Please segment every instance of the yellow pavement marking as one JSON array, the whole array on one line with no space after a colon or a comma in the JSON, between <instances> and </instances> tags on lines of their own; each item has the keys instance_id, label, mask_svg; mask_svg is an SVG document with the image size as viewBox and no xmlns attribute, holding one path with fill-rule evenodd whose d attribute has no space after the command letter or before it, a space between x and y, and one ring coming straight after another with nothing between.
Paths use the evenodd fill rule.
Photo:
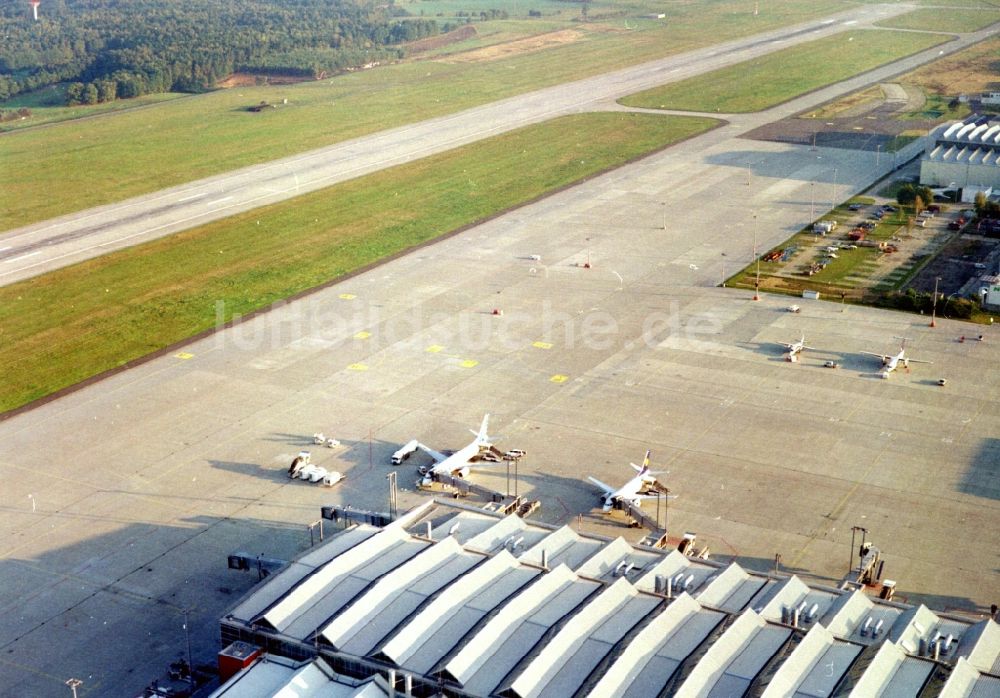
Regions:
<instances>
[{"instance_id":1,"label":"yellow pavement marking","mask_svg":"<svg viewBox=\"0 0 1000 698\"><path fill-rule=\"evenodd\" d=\"M339 298L345 300L351 300L356 298L356 294L345 293L341 293L340 295L339 293Z\"/></svg>"},{"instance_id":2,"label":"yellow pavement marking","mask_svg":"<svg viewBox=\"0 0 1000 698\"><path fill-rule=\"evenodd\" d=\"M471 368L476 366L479 362L475 360L467 359L468 360L463 360L460 364L461 367L467 368Z\"/></svg>"},{"instance_id":3,"label":"yellow pavement marking","mask_svg":"<svg viewBox=\"0 0 1000 698\"><path fill-rule=\"evenodd\" d=\"M433 353L437 353L441 352L444 348L443 346L434 344L436 345L431 345L426 348L426 352Z\"/></svg>"},{"instance_id":4,"label":"yellow pavement marking","mask_svg":"<svg viewBox=\"0 0 1000 698\"><path fill-rule=\"evenodd\" d=\"M354 335L355 340L356 339L366 339L370 337L371 337L371 333L367 331L360 331Z\"/></svg>"},{"instance_id":5,"label":"yellow pavement marking","mask_svg":"<svg viewBox=\"0 0 1000 698\"><path fill-rule=\"evenodd\" d=\"M177 359L188 360L194 357L194 354L186 352L181 352L174 355Z\"/></svg>"},{"instance_id":6,"label":"yellow pavement marking","mask_svg":"<svg viewBox=\"0 0 1000 698\"><path fill-rule=\"evenodd\" d=\"M363 363L354 363L348 366L348 370L357 371L367 371L369 367Z\"/></svg>"},{"instance_id":7,"label":"yellow pavement marking","mask_svg":"<svg viewBox=\"0 0 1000 698\"><path fill-rule=\"evenodd\" d=\"M558 374L554 374L550 379L551 382L558 383L563 383L567 381L569 377L566 375Z\"/></svg>"},{"instance_id":8,"label":"yellow pavement marking","mask_svg":"<svg viewBox=\"0 0 1000 698\"><path fill-rule=\"evenodd\" d=\"M552 343L540 341L537 341L532 344L533 347L541 349L551 349L553 345Z\"/></svg>"}]
</instances>

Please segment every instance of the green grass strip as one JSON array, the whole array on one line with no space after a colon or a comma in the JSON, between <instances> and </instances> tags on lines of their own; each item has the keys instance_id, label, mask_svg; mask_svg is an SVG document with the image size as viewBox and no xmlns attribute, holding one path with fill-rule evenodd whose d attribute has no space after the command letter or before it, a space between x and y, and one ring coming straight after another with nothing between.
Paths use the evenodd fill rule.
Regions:
<instances>
[{"instance_id":1,"label":"green grass strip","mask_svg":"<svg viewBox=\"0 0 1000 698\"><path fill-rule=\"evenodd\" d=\"M876 30L855 30L786 49L723 69L632 95L619 101L626 106L687 110L692 111L737 113L759 111L779 104L811 91L840 81L944 42L946 38L940 35Z\"/></svg>"},{"instance_id":2,"label":"green grass strip","mask_svg":"<svg viewBox=\"0 0 1000 698\"><path fill-rule=\"evenodd\" d=\"M227 320L335 279L385 257L427 241L711 128L715 120L625 113L595 113L560 118L360 178L286 202L266 207L0 288L0 360L6 378L0 385L0 411L7 411L215 326L217 301L224 302Z\"/></svg>"},{"instance_id":3,"label":"green grass strip","mask_svg":"<svg viewBox=\"0 0 1000 698\"><path fill-rule=\"evenodd\" d=\"M1000 21L1000 11L996 10L976 9L959 9L923 8L886 20L877 23L877 26L901 29L964 33L973 32Z\"/></svg>"},{"instance_id":4,"label":"green grass strip","mask_svg":"<svg viewBox=\"0 0 1000 698\"><path fill-rule=\"evenodd\" d=\"M170 101L160 105L0 136L0 162L6 175L0 190L0 230L5 230L316 148L572 80L576 80L702 46L832 14L855 5L847 0L782 0L756 16L747 0L713 0L710 12L700 2L670 6L669 18L644 31L626 30L624 19L615 27L566 22L580 35L578 40L560 47L487 62L420 61L389 66L296 85L236 88ZM246 108L264 101L279 105L276 109L250 114Z\"/></svg>"}]
</instances>

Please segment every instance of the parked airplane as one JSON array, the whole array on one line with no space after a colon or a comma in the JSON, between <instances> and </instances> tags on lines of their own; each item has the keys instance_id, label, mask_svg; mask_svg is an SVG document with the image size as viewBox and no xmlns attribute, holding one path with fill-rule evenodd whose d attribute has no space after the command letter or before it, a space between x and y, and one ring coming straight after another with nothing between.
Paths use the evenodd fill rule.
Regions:
<instances>
[{"instance_id":1,"label":"parked airplane","mask_svg":"<svg viewBox=\"0 0 1000 698\"><path fill-rule=\"evenodd\" d=\"M804 332L798 341L791 343L777 343L779 344L787 349L788 353L786 357L789 362L797 362L799 353L806 349L814 350L814 348L805 345Z\"/></svg>"},{"instance_id":2,"label":"parked airplane","mask_svg":"<svg viewBox=\"0 0 1000 698\"><path fill-rule=\"evenodd\" d=\"M647 450L642 467L630 462L631 467L639 473L619 488L614 488L593 477L587 478L603 490L601 497L604 512L610 512L616 502L621 501L629 502L634 506L640 506L642 500L654 498L659 495L651 495L641 494L650 485L656 481L655 475L660 473L649 471L649 465L651 452Z\"/></svg>"},{"instance_id":3,"label":"parked airplane","mask_svg":"<svg viewBox=\"0 0 1000 698\"><path fill-rule=\"evenodd\" d=\"M901 342L898 354L894 355L887 355L869 352L860 352L863 354L880 358L884 369L880 375L884 379L888 379L891 373L899 367L900 363L908 370L910 362L930 364L934 362L923 360L913 359L905 356L905 343L908 339L904 337L897 337Z\"/></svg>"},{"instance_id":4,"label":"parked airplane","mask_svg":"<svg viewBox=\"0 0 1000 698\"><path fill-rule=\"evenodd\" d=\"M499 462L500 458L492 447L493 437L488 435L489 414L483 418L479 431L470 430L476 437L474 441L451 455L446 455L428 447L413 439L393 454L391 460L392 464L397 465L418 449L428 454L436 463L432 466L419 468L420 474L430 479L435 472L455 477L467 477L472 463L491 462Z\"/></svg>"}]
</instances>

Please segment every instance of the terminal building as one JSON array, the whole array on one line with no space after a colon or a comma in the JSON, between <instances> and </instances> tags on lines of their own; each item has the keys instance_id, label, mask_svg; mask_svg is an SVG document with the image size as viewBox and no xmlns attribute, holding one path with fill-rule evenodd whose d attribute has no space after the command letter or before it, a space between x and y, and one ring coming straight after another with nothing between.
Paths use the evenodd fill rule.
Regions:
<instances>
[{"instance_id":1,"label":"terminal building","mask_svg":"<svg viewBox=\"0 0 1000 698\"><path fill-rule=\"evenodd\" d=\"M920 183L933 188L960 189L962 202L973 202L978 192L990 193L1000 190L1000 118L972 115L964 120L940 125L931 131L928 137L928 146L921 162Z\"/></svg>"},{"instance_id":2,"label":"terminal building","mask_svg":"<svg viewBox=\"0 0 1000 698\"><path fill-rule=\"evenodd\" d=\"M969 618L893 601L888 580L874 596L849 580L841 587L810 585L797 576L761 573L707 559L708 550L664 550L555 527L449 503L431 501L382 527L363 523L343 529L263 581L221 619L222 646L241 648L232 656L263 658L234 676L241 688L218 696L274 695L274 685L308 676L315 696L500 696L506 698L697 696L1000 696L1000 625L991 618ZM260 671L260 692L254 692L253 665ZM258 667L270 657L280 666Z\"/></svg>"}]
</instances>

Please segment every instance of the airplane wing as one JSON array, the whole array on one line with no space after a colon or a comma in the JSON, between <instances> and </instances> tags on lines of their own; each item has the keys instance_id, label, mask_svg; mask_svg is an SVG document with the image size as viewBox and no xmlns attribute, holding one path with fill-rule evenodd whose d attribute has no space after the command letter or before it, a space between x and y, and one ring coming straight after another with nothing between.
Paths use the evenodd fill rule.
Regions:
<instances>
[{"instance_id":1,"label":"airplane wing","mask_svg":"<svg viewBox=\"0 0 1000 698\"><path fill-rule=\"evenodd\" d=\"M917 363L930 364L934 363L932 361L924 360L920 360L907 357L906 360L909 363Z\"/></svg>"},{"instance_id":2,"label":"airplane wing","mask_svg":"<svg viewBox=\"0 0 1000 698\"><path fill-rule=\"evenodd\" d=\"M794 344L790 343L779 342L775 343L783 347L787 350L791 350L793 348Z\"/></svg>"},{"instance_id":3,"label":"airplane wing","mask_svg":"<svg viewBox=\"0 0 1000 698\"><path fill-rule=\"evenodd\" d=\"M817 351L817 349L810 346L805 345L801 348L806 349L813 351Z\"/></svg>"},{"instance_id":4,"label":"airplane wing","mask_svg":"<svg viewBox=\"0 0 1000 698\"><path fill-rule=\"evenodd\" d=\"M608 485L593 477L588 476L588 479L602 489L606 494L610 494L616 491L616 489L611 487Z\"/></svg>"},{"instance_id":5,"label":"airplane wing","mask_svg":"<svg viewBox=\"0 0 1000 698\"><path fill-rule=\"evenodd\" d=\"M876 357L884 361L888 360L890 357L886 355L870 352L865 351L861 351L860 354Z\"/></svg>"},{"instance_id":6,"label":"airplane wing","mask_svg":"<svg viewBox=\"0 0 1000 698\"><path fill-rule=\"evenodd\" d=\"M436 463L440 463L447 459L447 456L428 447L418 442L417 448L429 455Z\"/></svg>"}]
</instances>

